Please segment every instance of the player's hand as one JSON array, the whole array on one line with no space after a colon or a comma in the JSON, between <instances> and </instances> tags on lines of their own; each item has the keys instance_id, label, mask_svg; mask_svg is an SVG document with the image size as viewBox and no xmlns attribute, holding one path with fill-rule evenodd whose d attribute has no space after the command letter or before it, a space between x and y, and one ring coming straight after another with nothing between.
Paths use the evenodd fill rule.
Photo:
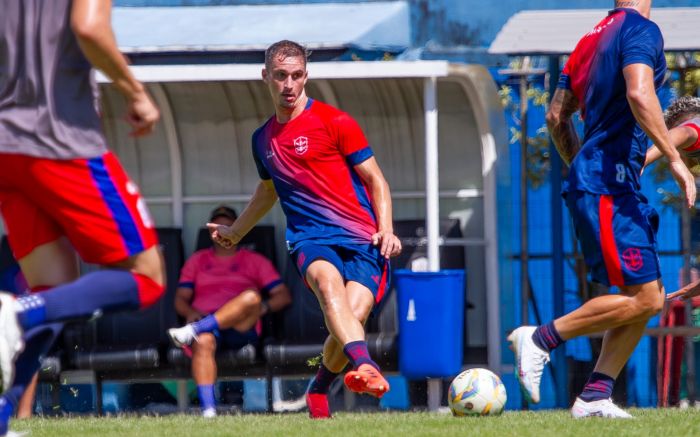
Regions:
<instances>
[{"instance_id":1,"label":"player's hand","mask_svg":"<svg viewBox=\"0 0 700 437\"><path fill-rule=\"evenodd\" d=\"M700 295L700 278L699 280L692 282L689 284L674 292L667 295L667 300L672 300L678 298L682 300L687 300Z\"/></svg>"},{"instance_id":2,"label":"player's hand","mask_svg":"<svg viewBox=\"0 0 700 437\"><path fill-rule=\"evenodd\" d=\"M379 231L372 236L372 245L379 246L381 255L387 259L399 255L402 249L401 241L392 232L386 231Z\"/></svg>"},{"instance_id":3,"label":"player's hand","mask_svg":"<svg viewBox=\"0 0 700 437\"><path fill-rule=\"evenodd\" d=\"M233 231L231 227L229 226L213 223L207 223L206 225L210 232L211 238L218 244L227 249L231 248L236 245L240 241L240 237L235 233Z\"/></svg>"},{"instance_id":4,"label":"player's hand","mask_svg":"<svg viewBox=\"0 0 700 437\"><path fill-rule=\"evenodd\" d=\"M145 90L138 94L128 102L127 111L127 122L131 125L132 129L129 135L135 137L139 137L150 134L154 129L157 122L160 118L160 111Z\"/></svg>"},{"instance_id":5,"label":"player's hand","mask_svg":"<svg viewBox=\"0 0 700 437\"><path fill-rule=\"evenodd\" d=\"M684 162L679 160L670 162L669 164L672 175L685 194L686 204L688 208L692 208L695 204L696 194L695 178L688 169Z\"/></svg>"}]
</instances>

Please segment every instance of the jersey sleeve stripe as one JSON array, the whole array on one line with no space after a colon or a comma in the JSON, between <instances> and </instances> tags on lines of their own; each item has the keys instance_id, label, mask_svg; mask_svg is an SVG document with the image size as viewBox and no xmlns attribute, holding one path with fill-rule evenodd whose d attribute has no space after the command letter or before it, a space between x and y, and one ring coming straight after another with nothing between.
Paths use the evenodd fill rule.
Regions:
<instances>
[{"instance_id":1,"label":"jersey sleeve stripe","mask_svg":"<svg viewBox=\"0 0 700 437\"><path fill-rule=\"evenodd\" d=\"M261 290L262 293L268 293L274 288L283 283L281 279L277 279L264 286Z\"/></svg>"},{"instance_id":2,"label":"jersey sleeve stripe","mask_svg":"<svg viewBox=\"0 0 700 437\"><path fill-rule=\"evenodd\" d=\"M373 152L370 146L364 148L356 151L346 156L346 160L350 166L354 166L360 164L368 159L373 156Z\"/></svg>"},{"instance_id":3,"label":"jersey sleeve stripe","mask_svg":"<svg viewBox=\"0 0 700 437\"><path fill-rule=\"evenodd\" d=\"M700 150L700 126L694 123L687 123L682 125L682 126L686 126L691 128L696 131L697 135L697 138L695 142L690 146L684 149L686 153L687 152L696 152Z\"/></svg>"}]
</instances>

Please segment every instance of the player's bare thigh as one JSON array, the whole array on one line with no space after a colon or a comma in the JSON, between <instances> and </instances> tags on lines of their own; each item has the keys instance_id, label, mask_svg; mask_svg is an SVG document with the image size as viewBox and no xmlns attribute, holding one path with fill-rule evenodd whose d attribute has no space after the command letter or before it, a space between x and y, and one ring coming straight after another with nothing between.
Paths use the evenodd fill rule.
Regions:
<instances>
[{"instance_id":1,"label":"player's bare thigh","mask_svg":"<svg viewBox=\"0 0 700 437\"><path fill-rule=\"evenodd\" d=\"M365 323L374 305L374 296L370 290L370 289L358 282L352 281L348 281L346 284L346 289L349 303L354 315L361 323Z\"/></svg>"},{"instance_id":2,"label":"player's bare thigh","mask_svg":"<svg viewBox=\"0 0 700 437\"><path fill-rule=\"evenodd\" d=\"M51 287L70 282L76 279L79 275L78 258L72 246L66 237L61 237L56 240L36 247L27 255L18 261L24 275L30 287L43 286ZM158 246L152 247L125 260L107 267L113 267L128 270L148 277L160 285L165 285L165 279L162 254Z\"/></svg>"},{"instance_id":3,"label":"player's bare thigh","mask_svg":"<svg viewBox=\"0 0 700 437\"><path fill-rule=\"evenodd\" d=\"M42 286L51 287L70 282L78 278L79 274L78 258L72 246L66 237L61 237L53 241L37 246L27 255L21 258L18 262L28 284L31 288Z\"/></svg>"},{"instance_id":4,"label":"player's bare thigh","mask_svg":"<svg viewBox=\"0 0 700 437\"><path fill-rule=\"evenodd\" d=\"M306 271L306 281L323 305L332 305L337 304L337 299L343 299L347 305L347 297L342 276L336 267L331 263L325 259L319 258L310 263Z\"/></svg>"}]
</instances>

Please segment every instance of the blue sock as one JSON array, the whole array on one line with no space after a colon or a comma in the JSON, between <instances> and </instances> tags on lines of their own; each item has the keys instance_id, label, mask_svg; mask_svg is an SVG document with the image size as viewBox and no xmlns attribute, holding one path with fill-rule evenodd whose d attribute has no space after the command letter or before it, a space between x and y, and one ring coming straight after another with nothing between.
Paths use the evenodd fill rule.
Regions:
<instances>
[{"instance_id":1,"label":"blue sock","mask_svg":"<svg viewBox=\"0 0 700 437\"><path fill-rule=\"evenodd\" d=\"M379 366L372 360L369 354L366 342L364 341L356 341L345 344L343 351L349 360L353 368L356 369L362 364L368 364L379 370Z\"/></svg>"},{"instance_id":2,"label":"blue sock","mask_svg":"<svg viewBox=\"0 0 700 437\"><path fill-rule=\"evenodd\" d=\"M197 388L200 401L201 409L204 410L214 408L216 407L215 392L214 385L198 385Z\"/></svg>"},{"instance_id":3,"label":"blue sock","mask_svg":"<svg viewBox=\"0 0 700 437\"><path fill-rule=\"evenodd\" d=\"M322 363L316 375L311 382L308 391L310 393L327 394L332 383L336 378L339 374L331 371Z\"/></svg>"},{"instance_id":4,"label":"blue sock","mask_svg":"<svg viewBox=\"0 0 700 437\"><path fill-rule=\"evenodd\" d=\"M192 324L194 330L197 335L204 333L209 333L219 329L219 326L217 321L213 314L212 314L205 317L200 320L193 323Z\"/></svg>"},{"instance_id":5,"label":"blue sock","mask_svg":"<svg viewBox=\"0 0 700 437\"><path fill-rule=\"evenodd\" d=\"M554 325L553 321L547 324L539 326L532 335L532 339L538 347L547 352L552 350L564 343L564 341L559 334Z\"/></svg>"},{"instance_id":6,"label":"blue sock","mask_svg":"<svg viewBox=\"0 0 700 437\"><path fill-rule=\"evenodd\" d=\"M586 402L607 399L611 397L615 379L607 375L593 371L579 398Z\"/></svg>"},{"instance_id":7,"label":"blue sock","mask_svg":"<svg viewBox=\"0 0 700 437\"><path fill-rule=\"evenodd\" d=\"M14 415L15 405L10 401L6 395L3 395L0 399L0 435L6 435L8 431L10 418Z\"/></svg>"},{"instance_id":8,"label":"blue sock","mask_svg":"<svg viewBox=\"0 0 700 437\"><path fill-rule=\"evenodd\" d=\"M136 309L140 307L138 284L131 272L123 270L102 270L87 274L73 282L55 287L46 291L17 299L19 321L25 331L41 324L60 321L87 319L95 315L97 311L110 312L122 310Z\"/></svg>"},{"instance_id":9,"label":"blue sock","mask_svg":"<svg viewBox=\"0 0 700 437\"><path fill-rule=\"evenodd\" d=\"M40 357L46 354L61 331L63 326L62 324L50 324L29 330L24 334L25 344L25 349L18 357L16 363L16 372L13 386L0 397L0 435L6 435L10 417L14 414L17 404L31 382L35 373L40 369Z\"/></svg>"}]
</instances>

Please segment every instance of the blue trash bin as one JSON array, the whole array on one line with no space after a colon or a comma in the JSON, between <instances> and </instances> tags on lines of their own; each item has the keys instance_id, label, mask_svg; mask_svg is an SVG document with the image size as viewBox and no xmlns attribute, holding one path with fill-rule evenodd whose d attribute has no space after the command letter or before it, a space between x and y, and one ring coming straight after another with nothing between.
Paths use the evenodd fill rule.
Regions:
<instances>
[{"instance_id":1,"label":"blue trash bin","mask_svg":"<svg viewBox=\"0 0 700 437\"><path fill-rule=\"evenodd\" d=\"M443 270L436 272L415 272L408 270L396 270L393 277L396 286L399 312L399 367L401 374L410 379L421 379L429 377L448 377L456 375L461 371L463 355L464 305L464 285L465 275L463 270Z\"/></svg>"}]
</instances>

